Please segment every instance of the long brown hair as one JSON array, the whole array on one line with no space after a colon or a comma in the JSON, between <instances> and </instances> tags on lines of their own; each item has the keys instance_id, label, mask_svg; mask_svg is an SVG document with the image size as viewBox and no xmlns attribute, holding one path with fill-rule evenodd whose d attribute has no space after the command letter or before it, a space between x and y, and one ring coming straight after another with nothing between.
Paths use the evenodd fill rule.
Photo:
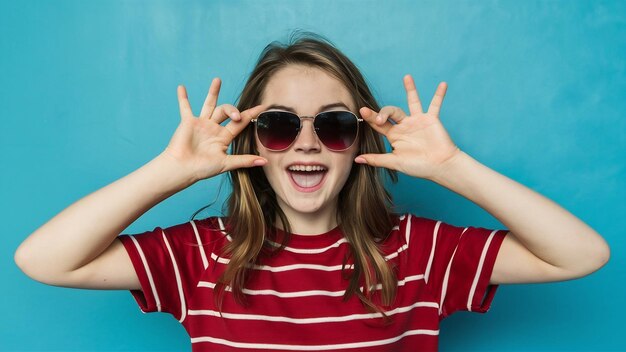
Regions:
<instances>
[{"instance_id":1,"label":"long brown hair","mask_svg":"<svg viewBox=\"0 0 626 352\"><path fill-rule=\"evenodd\" d=\"M382 308L371 299L380 285L380 301L383 306L389 306L395 297L397 282L394 271L386 261L377 243L387 237L393 226L392 201L390 193L385 189L382 170L370 166L354 163L349 176L338 197L337 218L340 227L350 246L350 258L344 258L344 275L348 262L352 261L353 267L344 299L356 294L368 310L383 312ZM226 203L226 228L232 240L223 252L231 259L216 287L216 300L219 308L226 286L230 286L237 302L245 304L244 287L250 274L249 267L260 262L264 255L274 254L288 244L291 229L288 219L277 203L276 196L261 168L243 168L229 172L233 190ZM322 69L342 82L350 93L357 108L365 106L377 111L379 107L357 67L327 39L313 33L297 31L290 36L288 44L273 42L264 48L240 96L237 106L241 112L259 104L268 81L277 71L290 65L302 65ZM385 153L383 139L366 123L362 123L359 132L359 153ZM231 154L257 154L253 125L249 125L232 143ZM271 246L266 239L276 242L275 219L279 219L287 236L282 238L280 247ZM390 179L395 183L398 177L394 171L387 170Z\"/></svg>"}]
</instances>

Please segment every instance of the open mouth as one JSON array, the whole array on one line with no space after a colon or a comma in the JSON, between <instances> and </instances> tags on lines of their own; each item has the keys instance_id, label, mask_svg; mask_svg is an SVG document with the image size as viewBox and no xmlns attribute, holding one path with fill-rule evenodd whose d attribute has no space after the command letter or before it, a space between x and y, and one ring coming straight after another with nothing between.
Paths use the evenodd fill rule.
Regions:
<instances>
[{"instance_id":1,"label":"open mouth","mask_svg":"<svg viewBox=\"0 0 626 352\"><path fill-rule=\"evenodd\" d=\"M298 191L305 192L313 192L318 190L322 185L328 170L324 167L319 165L292 165L287 170L293 185Z\"/></svg>"}]
</instances>

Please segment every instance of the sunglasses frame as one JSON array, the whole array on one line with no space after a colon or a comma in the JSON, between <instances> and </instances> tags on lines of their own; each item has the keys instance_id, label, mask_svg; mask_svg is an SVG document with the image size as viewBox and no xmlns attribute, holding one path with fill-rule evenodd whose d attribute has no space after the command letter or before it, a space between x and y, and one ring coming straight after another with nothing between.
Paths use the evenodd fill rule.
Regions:
<instances>
[{"instance_id":1,"label":"sunglasses frame","mask_svg":"<svg viewBox=\"0 0 626 352\"><path fill-rule=\"evenodd\" d=\"M300 123L296 135L288 146L282 149L272 149L267 147L261 142L265 149L275 152L283 151L289 149L294 143L297 139L302 129L302 119L313 119L313 129L317 139L327 148L332 151L337 152L341 152L346 150L353 146L358 138L359 134L360 127L360 122L363 122L364 120L351 111L347 110L332 110L324 111L320 112L314 116L300 116L295 113L290 111L280 110L268 110L262 112L257 115L257 118L251 119L250 122L256 124L258 117L265 113L277 112L286 113L297 117ZM351 114L355 118L357 122L356 135L354 140L351 145L343 149L333 149L327 146L322 140L317 133L317 129L315 126L315 120L319 115L332 112L338 112L347 113ZM258 135L258 129L255 124L255 135L257 139L261 140Z\"/></svg>"}]
</instances>

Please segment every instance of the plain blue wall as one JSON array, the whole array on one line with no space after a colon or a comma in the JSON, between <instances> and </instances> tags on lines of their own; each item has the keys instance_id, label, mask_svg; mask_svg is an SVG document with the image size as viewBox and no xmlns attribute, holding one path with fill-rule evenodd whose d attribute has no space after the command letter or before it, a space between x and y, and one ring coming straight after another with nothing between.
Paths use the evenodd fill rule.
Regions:
<instances>
[{"instance_id":1,"label":"plain blue wall","mask_svg":"<svg viewBox=\"0 0 626 352\"><path fill-rule=\"evenodd\" d=\"M402 75L413 74L424 101L429 101L439 81L448 81L449 87L441 118L454 141L477 160L558 202L600 232L612 246L612 261L599 272L581 280L550 284L501 286L489 314L459 313L444 321L441 334L441 350L625 350L624 329L626 282L624 251L626 116L626 1L586 1L392 2L284 1L174 2L157 1L2 1L0 7L1 119L1 206L0 267L4 281L0 296L4 311L0 324L0 350L101 350L189 350L189 338L176 320L165 314L142 314L128 292L76 290L43 285L25 277L13 263L13 252L24 238L71 203L140 167L164 149L179 121L175 86L185 84L197 114L211 79L217 75L224 80L220 103L233 103L262 48L273 40L285 40L291 29L302 28L327 36L361 68L382 104L406 107ZM503 226L482 209L453 193L428 181L403 177L392 190L399 205L412 212L460 225ZM229 189L225 184L218 195L222 177L199 183L165 201L137 220L126 232L135 233L186 221L193 211L217 198L219 205Z\"/></svg>"}]
</instances>

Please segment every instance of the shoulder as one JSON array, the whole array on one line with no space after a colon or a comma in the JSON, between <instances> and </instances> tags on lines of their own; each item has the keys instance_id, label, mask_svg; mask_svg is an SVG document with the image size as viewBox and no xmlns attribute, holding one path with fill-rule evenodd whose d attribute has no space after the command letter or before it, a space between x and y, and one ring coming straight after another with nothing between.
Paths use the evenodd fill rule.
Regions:
<instances>
[{"instance_id":1,"label":"shoulder","mask_svg":"<svg viewBox=\"0 0 626 352\"><path fill-rule=\"evenodd\" d=\"M227 231L227 220L226 218L214 216L202 219L191 220L185 224L181 224L187 231L191 231L198 237L204 240L229 239L230 241L230 237Z\"/></svg>"},{"instance_id":2,"label":"shoulder","mask_svg":"<svg viewBox=\"0 0 626 352\"><path fill-rule=\"evenodd\" d=\"M413 213L403 213L401 214L394 214L393 216L394 222L398 225L415 224L420 225L433 225L438 222L442 222L440 220L428 218L417 215Z\"/></svg>"},{"instance_id":3,"label":"shoulder","mask_svg":"<svg viewBox=\"0 0 626 352\"><path fill-rule=\"evenodd\" d=\"M444 222L443 220L428 218L409 213L397 214L395 220L396 226L393 228L403 230L408 233L419 234L438 232L462 232L472 227L459 226Z\"/></svg>"},{"instance_id":4,"label":"shoulder","mask_svg":"<svg viewBox=\"0 0 626 352\"><path fill-rule=\"evenodd\" d=\"M401 239L413 253L418 252L423 255L427 254L431 257L437 253L452 254L459 248L466 252L470 247L478 251L485 250L495 238L496 241L505 235L506 230L497 230L474 226L460 226L451 224L440 220L427 218L408 213L398 216L398 223L394 228L398 233L395 237Z\"/></svg>"},{"instance_id":5,"label":"shoulder","mask_svg":"<svg viewBox=\"0 0 626 352\"><path fill-rule=\"evenodd\" d=\"M210 217L202 219L196 219L181 223L169 226L157 227L150 231L133 235L134 238L141 241L162 241L173 244L191 244L189 243L202 244L213 243L220 239L227 237L224 226L224 219L217 217Z\"/></svg>"},{"instance_id":6,"label":"shoulder","mask_svg":"<svg viewBox=\"0 0 626 352\"><path fill-rule=\"evenodd\" d=\"M421 255L432 252L435 248L437 243L444 241L449 241L451 245L464 233L466 232L467 228L451 225L440 220L428 218L409 213L396 215L392 231L386 242L393 245L401 244L414 253L417 251Z\"/></svg>"},{"instance_id":7,"label":"shoulder","mask_svg":"<svg viewBox=\"0 0 626 352\"><path fill-rule=\"evenodd\" d=\"M389 235L383 243L383 248L390 247L403 246L405 249L416 242L422 242L427 241L433 236L428 236L434 231L438 231L438 227L440 227L441 221L426 218L409 213L405 213L403 214L395 214L392 219L393 225Z\"/></svg>"},{"instance_id":8,"label":"shoulder","mask_svg":"<svg viewBox=\"0 0 626 352\"><path fill-rule=\"evenodd\" d=\"M208 231L214 231L218 232L221 231L225 231L225 224L227 223L227 219L222 217L214 216L201 219L197 219L191 220L185 224L189 224L193 227L195 226L196 228Z\"/></svg>"},{"instance_id":9,"label":"shoulder","mask_svg":"<svg viewBox=\"0 0 626 352\"><path fill-rule=\"evenodd\" d=\"M397 231L400 233L405 235L407 241L409 240L409 236L417 234L422 234L426 232L431 232L442 226L451 226L439 220L422 217L411 213L395 214L393 231Z\"/></svg>"}]
</instances>

